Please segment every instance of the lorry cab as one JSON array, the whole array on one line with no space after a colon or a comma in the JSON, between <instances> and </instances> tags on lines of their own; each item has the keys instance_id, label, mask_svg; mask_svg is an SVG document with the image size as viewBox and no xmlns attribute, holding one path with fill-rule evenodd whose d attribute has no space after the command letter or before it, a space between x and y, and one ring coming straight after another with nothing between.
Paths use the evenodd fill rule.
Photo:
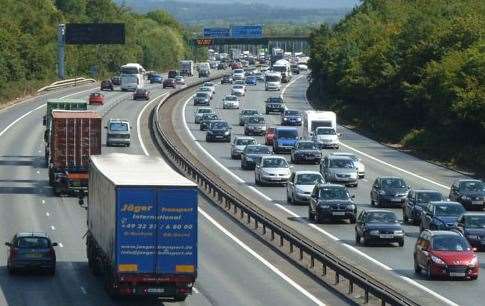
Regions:
<instances>
[{"instance_id":1,"label":"lorry cab","mask_svg":"<svg viewBox=\"0 0 485 306\"><path fill-rule=\"evenodd\" d=\"M281 90L281 81L282 77L280 72L267 72L265 76L265 89L266 91L275 90Z\"/></svg>"},{"instance_id":2,"label":"lorry cab","mask_svg":"<svg viewBox=\"0 0 485 306\"><path fill-rule=\"evenodd\" d=\"M131 142L131 136L130 132L131 128L129 121L120 119L110 119L107 124L106 129L107 129L106 140L106 146L124 146L129 147Z\"/></svg>"},{"instance_id":3,"label":"lorry cab","mask_svg":"<svg viewBox=\"0 0 485 306\"><path fill-rule=\"evenodd\" d=\"M337 130L336 115L334 112L328 111L316 111L310 110L304 112L303 125L303 138L312 138L315 132L318 127L328 127L332 128L336 131Z\"/></svg>"}]
</instances>

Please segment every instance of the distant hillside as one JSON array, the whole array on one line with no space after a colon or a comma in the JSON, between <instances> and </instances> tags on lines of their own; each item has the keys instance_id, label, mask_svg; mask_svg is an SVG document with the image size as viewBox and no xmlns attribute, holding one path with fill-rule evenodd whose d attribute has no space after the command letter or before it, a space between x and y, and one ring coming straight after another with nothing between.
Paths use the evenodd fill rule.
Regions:
<instances>
[{"instance_id":1,"label":"distant hillside","mask_svg":"<svg viewBox=\"0 0 485 306\"><path fill-rule=\"evenodd\" d=\"M248 1L238 0L235 1L231 0L204 0L199 2L222 4L230 4L232 5L236 3L247 4L264 4L270 6L280 7L299 8L317 8L321 9L332 8L351 8L357 5L362 1L358 0L307 0L303 1L285 0L246 0ZM174 2L188 2L183 0L171 0ZM158 3L164 0L156 0ZM142 2L141 0L136 2ZM191 2L196 2L195 0Z\"/></svg>"},{"instance_id":2,"label":"distant hillside","mask_svg":"<svg viewBox=\"0 0 485 306\"><path fill-rule=\"evenodd\" d=\"M158 9L162 9L166 10L178 20L184 24L193 25L205 25L209 26L220 25L227 25L237 23L243 24L266 23L336 23L350 11L352 7L342 8L321 8L317 9L299 8L290 8L284 5L272 6L266 4L254 3L247 4L239 2L230 3L226 0L204 0L218 3L200 3L169 0L168 1L152 0L141 1L134 0L116 0L119 4L124 5L142 13ZM269 4L275 4L277 1L265 1ZM354 0L345 0L346 3L355 2ZM291 3L287 0L283 0L280 2ZM316 2L316 0L307 2Z\"/></svg>"}]
</instances>

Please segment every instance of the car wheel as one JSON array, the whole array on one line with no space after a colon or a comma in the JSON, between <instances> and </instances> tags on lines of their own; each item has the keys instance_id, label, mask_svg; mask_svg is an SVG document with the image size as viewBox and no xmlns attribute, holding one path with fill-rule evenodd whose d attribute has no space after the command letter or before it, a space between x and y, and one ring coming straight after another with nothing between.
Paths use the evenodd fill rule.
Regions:
<instances>
[{"instance_id":1,"label":"car wheel","mask_svg":"<svg viewBox=\"0 0 485 306\"><path fill-rule=\"evenodd\" d=\"M422 270L418 263L417 262L416 258L414 258L414 269L415 273L419 273L417 274L421 273L421 269Z\"/></svg>"},{"instance_id":2,"label":"car wheel","mask_svg":"<svg viewBox=\"0 0 485 306\"><path fill-rule=\"evenodd\" d=\"M429 262L426 267L426 277L428 280L432 280L433 276L431 272L431 265Z\"/></svg>"},{"instance_id":3,"label":"car wheel","mask_svg":"<svg viewBox=\"0 0 485 306\"><path fill-rule=\"evenodd\" d=\"M256 186L260 186L260 181L258 179L257 175L255 175L255 184Z\"/></svg>"},{"instance_id":4,"label":"car wheel","mask_svg":"<svg viewBox=\"0 0 485 306\"><path fill-rule=\"evenodd\" d=\"M351 217L349 220L351 224L355 224L356 222L356 218L355 217Z\"/></svg>"},{"instance_id":5,"label":"car wheel","mask_svg":"<svg viewBox=\"0 0 485 306\"><path fill-rule=\"evenodd\" d=\"M363 245L368 246L369 244L369 239L367 239L365 235L362 237L363 241Z\"/></svg>"},{"instance_id":6,"label":"car wheel","mask_svg":"<svg viewBox=\"0 0 485 306\"><path fill-rule=\"evenodd\" d=\"M399 241L399 247L403 247L404 245L404 239L403 239Z\"/></svg>"},{"instance_id":7,"label":"car wheel","mask_svg":"<svg viewBox=\"0 0 485 306\"><path fill-rule=\"evenodd\" d=\"M404 223L409 223L409 219L404 210L403 211L403 219Z\"/></svg>"},{"instance_id":8,"label":"car wheel","mask_svg":"<svg viewBox=\"0 0 485 306\"><path fill-rule=\"evenodd\" d=\"M55 266L53 267L52 268L48 270L48 275L51 276L55 276L56 269Z\"/></svg>"},{"instance_id":9,"label":"car wheel","mask_svg":"<svg viewBox=\"0 0 485 306\"><path fill-rule=\"evenodd\" d=\"M356 230L355 235L355 241L356 245L360 245L361 239L361 238Z\"/></svg>"},{"instance_id":10,"label":"car wheel","mask_svg":"<svg viewBox=\"0 0 485 306\"><path fill-rule=\"evenodd\" d=\"M311 222L314 218L314 215L311 209L311 205L309 205L308 208L308 218Z\"/></svg>"},{"instance_id":11,"label":"car wheel","mask_svg":"<svg viewBox=\"0 0 485 306\"><path fill-rule=\"evenodd\" d=\"M371 206L375 206L375 202L371 197L370 204Z\"/></svg>"},{"instance_id":12,"label":"car wheel","mask_svg":"<svg viewBox=\"0 0 485 306\"><path fill-rule=\"evenodd\" d=\"M424 230L424 226L422 221L419 226L420 233L421 232Z\"/></svg>"},{"instance_id":13,"label":"car wheel","mask_svg":"<svg viewBox=\"0 0 485 306\"><path fill-rule=\"evenodd\" d=\"M10 275L14 275L16 271L15 270L13 267L9 266L8 267L8 272Z\"/></svg>"},{"instance_id":14,"label":"car wheel","mask_svg":"<svg viewBox=\"0 0 485 306\"><path fill-rule=\"evenodd\" d=\"M291 198L289 194L287 190L287 203L292 204L293 202L292 196Z\"/></svg>"},{"instance_id":15,"label":"car wheel","mask_svg":"<svg viewBox=\"0 0 485 306\"><path fill-rule=\"evenodd\" d=\"M470 276L470 280L475 280L479 277L475 275L476 276Z\"/></svg>"}]
</instances>

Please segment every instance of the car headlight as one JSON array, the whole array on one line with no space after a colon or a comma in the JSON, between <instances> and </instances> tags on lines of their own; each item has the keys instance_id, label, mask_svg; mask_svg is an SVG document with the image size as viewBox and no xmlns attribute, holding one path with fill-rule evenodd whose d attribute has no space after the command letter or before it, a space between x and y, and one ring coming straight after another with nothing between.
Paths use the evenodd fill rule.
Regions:
<instances>
[{"instance_id":1,"label":"car headlight","mask_svg":"<svg viewBox=\"0 0 485 306\"><path fill-rule=\"evenodd\" d=\"M207 131L207 134L212 135L214 133L211 131Z\"/></svg>"},{"instance_id":2,"label":"car headlight","mask_svg":"<svg viewBox=\"0 0 485 306\"><path fill-rule=\"evenodd\" d=\"M251 157L246 157L246 160L249 161L253 161L253 158Z\"/></svg>"},{"instance_id":3,"label":"car headlight","mask_svg":"<svg viewBox=\"0 0 485 306\"><path fill-rule=\"evenodd\" d=\"M347 205L347 209L353 210L357 207L353 204L349 204L351 205Z\"/></svg>"},{"instance_id":4,"label":"car headlight","mask_svg":"<svg viewBox=\"0 0 485 306\"><path fill-rule=\"evenodd\" d=\"M476 256L469 262L468 266L470 267L473 267L478 266L478 258Z\"/></svg>"},{"instance_id":5,"label":"car headlight","mask_svg":"<svg viewBox=\"0 0 485 306\"><path fill-rule=\"evenodd\" d=\"M471 198L465 195L464 194L461 198L464 200L470 200Z\"/></svg>"},{"instance_id":6,"label":"car headlight","mask_svg":"<svg viewBox=\"0 0 485 306\"><path fill-rule=\"evenodd\" d=\"M287 121L289 119L285 117L285 118L282 119L285 121Z\"/></svg>"},{"instance_id":7,"label":"car headlight","mask_svg":"<svg viewBox=\"0 0 485 306\"><path fill-rule=\"evenodd\" d=\"M394 235L404 235L404 234L403 230L395 230L394 233Z\"/></svg>"},{"instance_id":8,"label":"car headlight","mask_svg":"<svg viewBox=\"0 0 485 306\"><path fill-rule=\"evenodd\" d=\"M379 193L379 195L385 195L386 193L384 190L380 190Z\"/></svg>"},{"instance_id":9,"label":"car headlight","mask_svg":"<svg viewBox=\"0 0 485 306\"><path fill-rule=\"evenodd\" d=\"M324 209L327 209L331 206L324 204L319 206Z\"/></svg>"},{"instance_id":10,"label":"car headlight","mask_svg":"<svg viewBox=\"0 0 485 306\"><path fill-rule=\"evenodd\" d=\"M478 235L474 234L467 234L466 237L470 239L479 240L480 238Z\"/></svg>"},{"instance_id":11,"label":"car headlight","mask_svg":"<svg viewBox=\"0 0 485 306\"><path fill-rule=\"evenodd\" d=\"M301 189L297 187L295 189L296 194L297 193L304 193L304 190Z\"/></svg>"},{"instance_id":12,"label":"car headlight","mask_svg":"<svg viewBox=\"0 0 485 306\"><path fill-rule=\"evenodd\" d=\"M296 121L301 121L303 119L300 118L296 118Z\"/></svg>"},{"instance_id":13,"label":"car headlight","mask_svg":"<svg viewBox=\"0 0 485 306\"><path fill-rule=\"evenodd\" d=\"M373 235L379 235L379 230L372 230L368 232L370 233L368 234Z\"/></svg>"},{"instance_id":14,"label":"car headlight","mask_svg":"<svg viewBox=\"0 0 485 306\"><path fill-rule=\"evenodd\" d=\"M446 265L446 263L440 258L436 256L432 255L431 256L431 260L435 263L441 265Z\"/></svg>"},{"instance_id":15,"label":"car headlight","mask_svg":"<svg viewBox=\"0 0 485 306\"><path fill-rule=\"evenodd\" d=\"M227 135L226 136L231 134L229 133L231 132L227 131L223 133L225 134L223 135Z\"/></svg>"}]
</instances>

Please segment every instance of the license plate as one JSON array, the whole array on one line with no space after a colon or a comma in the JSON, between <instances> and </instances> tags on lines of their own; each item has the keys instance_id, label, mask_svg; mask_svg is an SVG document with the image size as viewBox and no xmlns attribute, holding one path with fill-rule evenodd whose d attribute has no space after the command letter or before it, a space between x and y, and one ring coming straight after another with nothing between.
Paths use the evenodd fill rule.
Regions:
<instances>
[{"instance_id":1,"label":"license plate","mask_svg":"<svg viewBox=\"0 0 485 306\"><path fill-rule=\"evenodd\" d=\"M148 288L147 291L149 293L163 293L165 292L164 288Z\"/></svg>"},{"instance_id":2,"label":"license plate","mask_svg":"<svg viewBox=\"0 0 485 306\"><path fill-rule=\"evenodd\" d=\"M333 212L332 214L336 216L341 216L345 215L345 212Z\"/></svg>"},{"instance_id":3,"label":"license plate","mask_svg":"<svg viewBox=\"0 0 485 306\"><path fill-rule=\"evenodd\" d=\"M223 136L217 136L214 138L219 139L223 138Z\"/></svg>"},{"instance_id":4,"label":"license plate","mask_svg":"<svg viewBox=\"0 0 485 306\"><path fill-rule=\"evenodd\" d=\"M31 258L41 258L42 256L42 254L32 253L33 254L29 254L28 257Z\"/></svg>"},{"instance_id":5,"label":"license plate","mask_svg":"<svg viewBox=\"0 0 485 306\"><path fill-rule=\"evenodd\" d=\"M394 238L394 235L392 234L380 234L379 237L385 239Z\"/></svg>"},{"instance_id":6,"label":"license plate","mask_svg":"<svg viewBox=\"0 0 485 306\"><path fill-rule=\"evenodd\" d=\"M484 203L481 201L472 201L472 204L475 205L481 205Z\"/></svg>"},{"instance_id":7,"label":"license plate","mask_svg":"<svg viewBox=\"0 0 485 306\"><path fill-rule=\"evenodd\" d=\"M451 277L465 277L465 273L463 272L450 272L449 275Z\"/></svg>"},{"instance_id":8,"label":"license plate","mask_svg":"<svg viewBox=\"0 0 485 306\"><path fill-rule=\"evenodd\" d=\"M394 202L401 202L401 199L399 198L395 198L391 200Z\"/></svg>"}]
</instances>

